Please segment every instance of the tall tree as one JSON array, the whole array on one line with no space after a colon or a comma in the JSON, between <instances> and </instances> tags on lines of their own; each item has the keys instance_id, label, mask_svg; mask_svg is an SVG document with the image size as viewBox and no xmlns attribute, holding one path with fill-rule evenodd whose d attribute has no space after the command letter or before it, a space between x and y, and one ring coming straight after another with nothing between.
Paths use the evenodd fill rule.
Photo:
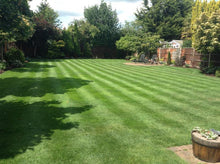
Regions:
<instances>
[{"instance_id":1,"label":"tall tree","mask_svg":"<svg viewBox=\"0 0 220 164\"><path fill-rule=\"evenodd\" d=\"M70 26L69 26L68 30L74 38L73 37L74 51L74 56L77 57L89 58L92 57L92 53L91 48L93 44L92 41L96 35L97 35L99 31L97 27L83 20L74 20Z\"/></svg>"},{"instance_id":2,"label":"tall tree","mask_svg":"<svg viewBox=\"0 0 220 164\"><path fill-rule=\"evenodd\" d=\"M157 49L160 45L159 40L160 40L160 36L159 35L155 35L151 33L146 33L137 22L129 22L131 23L126 23L123 29L122 28L122 33L126 36L121 37L116 43L117 48L123 50L127 52L127 55L131 53L137 52L141 52L143 53L150 58L151 58L153 54L156 54Z\"/></svg>"},{"instance_id":3,"label":"tall tree","mask_svg":"<svg viewBox=\"0 0 220 164\"><path fill-rule=\"evenodd\" d=\"M34 23L36 24L35 28L35 32L33 36L30 41L32 44L34 48L34 51L33 56L39 55L40 56L44 57L47 53L47 41L50 40L54 40L52 39L58 40L58 36L59 38L61 34L61 30L59 29L60 23L60 22L58 18L58 13L56 12L52 9L47 1L47 0L43 1L42 1L40 5L38 6L38 10L35 14L34 12Z\"/></svg>"},{"instance_id":4,"label":"tall tree","mask_svg":"<svg viewBox=\"0 0 220 164\"><path fill-rule=\"evenodd\" d=\"M193 42L194 49L195 48L202 53L209 54L211 53L218 54L220 53L220 14L220 10L217 11L212 13L211 16L206 15L206 13L203 13L198 19L197 18L195 23L197 28L194 35L196 40L197 41Z\"/></svg>"},{"instance_id":5,"label":"tall tree","mask_svg":"<svg viewBox=\"0 0 220 164\"><path fill-rule=\"evenodd\" d=\"M173 0L151 0L151 6L150 8L148 4L146 7L146 5L135 14L137 18L137 19L142 25L146 32L150 32L155 33L161 36L161 38L162 38L166 40L178 39L181 37L181 33L185 16L191 11L193 0L183 0L179 1Z\"/></svg>"},{"instance_id":6,"label":"tall tree","mask_svg":"<svg viewBox=\"0 0 220 164\"><path fill-rule=\"evenodd\" d=\"M94 45L97 46L103 46L114 47L115 45L116 40L119 38L119 22L118 20L116 11L113 11L111 5L107 5L107 3L102 0L100 5L99 6L97 5L87 8L85 8L84 13L84 15L87 21L91 24L97 27L99 30L100 31L94 39Z\"/></svg>"},{"instance_id":7,"label":"tall tree","mask_svg":"<svg viewBox=\"0 0 220 164\"><path fill-rule=\"evenodd\" d=\"M28 2L27 0L9 0L11 1L5 0L1 0L0 3L0 30L4 33L8 33L9 37L12 39L20 40L29 38L33 33L33 27L30 18L32 15L32 13L29 7Z\"/></svg>"},{"instance_id":8,"label":"tall tree","mask_svg":"<svg viewBox=\"0 0 220 164\"><path fill-rule=\"evenodd\" d=\"M220 66L220 62L219 64L220 58L220 10L217 11L212 13L211 16L206 15L206 13L202 13L200 17L196 20L195 24L197 28L196 29L194 34L194 38L195 40L193 43L194 48L198 51L204 54L204 56L202 59L200 67L201 71L205 73L215 73L216 67L216 66ZM214 55L210 56L212 55L210 54L216 54Z\"/></svg>"},{"instance_id":9,"label":"tall tree","mask_svg":"<svg viewBox=\"0 0 220 164\"><path fill-rule=\"evenodd\" d=\"M62 32L62 38L65 43L64 50L65 55L69 57L73 57L74 55L74 40L73 36L74 37L71 31L64 29Z\"/></svg>"},{"instance_id":10,"label":"tall tree","mask_svg":"<svg viewBox=\"0 0 220 164\"><path fill-rule=\"evenodd\" d=\"M32 13L30 9L28 4L28 0L9 0L11 1L5 0L1 0L0 3L0 39L1 49L3 49L3 43L7 42L7 40L15 40L13 41L21 40L25 40L32 36L33 32L34 32L33 28L33 24L31 20ZM3 53L2 55L1 55L3 58Z\"/></svg>"},{"instance_id":11,"label":"tall tree","mask_svg":"<svg viewBox=\"0 0 220 164\"><path fill-rule=\"evenodd\" d=\"M212 13L215 12L220 9L220 1L212 0L209 1L205 0L196 0L196 1L192 9L192 11L191 26L190 26L192 33L192 42L196 42L197 41L195 37L196 29L197 31L197 24L198 26L197 22L196 24L197 18L199 18L201 14L206 13L205 15L207 16L211 16Z\"/></svg>"}]
</instances>

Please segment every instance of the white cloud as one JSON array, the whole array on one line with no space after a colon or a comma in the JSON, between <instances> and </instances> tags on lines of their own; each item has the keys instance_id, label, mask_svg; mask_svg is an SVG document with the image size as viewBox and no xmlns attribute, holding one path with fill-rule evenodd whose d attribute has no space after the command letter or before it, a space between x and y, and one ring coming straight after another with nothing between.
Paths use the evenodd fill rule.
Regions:
<instances>
[{"instance_id":1,"label":"white cloud","mask_svg":"<svg viewBox=\"0 0 220 164\"><path fill-rule=\"evenodd\" d=\"M74 0L47 0L51 7L60 14L59 20L60 19L63 23L63 27L67 27L69 23L75 19L79 19L83 18L84 7L85 8L95 5L99 5L101 1L101 0ZM106 0L107 3L112 5L112 9L117 11L120 23L124 23L126 21L124 20L131 21L135 19L134 13L136 12L137 8L140 8L143 2L143 0ZM40 4L41 0L32 0L30 3L31 9L35 11L36 9L37 11L37 6Z\"/></svg>"}]
</instances>

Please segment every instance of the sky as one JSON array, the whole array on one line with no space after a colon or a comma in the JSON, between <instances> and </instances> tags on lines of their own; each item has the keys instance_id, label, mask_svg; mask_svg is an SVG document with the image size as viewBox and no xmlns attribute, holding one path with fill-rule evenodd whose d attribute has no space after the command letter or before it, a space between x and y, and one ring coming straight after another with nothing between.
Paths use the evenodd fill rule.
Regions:
<instances>
[{"instance_id":1,"label":"sky","mask_svg":"<svg viewBox=\"0 0 220 164\"><path fill-rule=\"evenodd\" d=\"M84 9L95 5L99 5L101 2L101 0L47 0L47 1L54 10L59 13L59 18L62 23L63 27L68 27L68 24L75 19L80 19L85 17L83 15ZM137 10L137 9L141 8L143 4L143 0L105 0L106 4L111 4L113 10L116 10L119 20L120 23L123 24L127 21L131 21L135 20L135 16L134 14ZM33 0L30 2L30 6L32 10L36 11L41 2L41 0Z\"/></svg>"}]
</instances>

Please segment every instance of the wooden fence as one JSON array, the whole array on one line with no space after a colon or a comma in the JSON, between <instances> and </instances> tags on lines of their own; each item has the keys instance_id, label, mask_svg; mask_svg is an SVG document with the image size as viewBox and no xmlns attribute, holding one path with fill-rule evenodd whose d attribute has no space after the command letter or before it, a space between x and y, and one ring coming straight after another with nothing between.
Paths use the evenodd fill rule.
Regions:
<instances>
[{"instance_id":1,"label":"wooden fence","mask_svg":"<svg viewBox=\"0 0 220 164\"><path fill-rule=\"evenodd\" d=\"M186 59L185 63L190 65L192 67L199 67L202 57L202 54L195 51L195 49L191 48L158 48L157 50L157 54L159 59L164 61L166 62L168 58L168 54L170 51L171 55L171 59L174 60L178 57L185 56L186 58Z\"/></svg>"}]
</instances>

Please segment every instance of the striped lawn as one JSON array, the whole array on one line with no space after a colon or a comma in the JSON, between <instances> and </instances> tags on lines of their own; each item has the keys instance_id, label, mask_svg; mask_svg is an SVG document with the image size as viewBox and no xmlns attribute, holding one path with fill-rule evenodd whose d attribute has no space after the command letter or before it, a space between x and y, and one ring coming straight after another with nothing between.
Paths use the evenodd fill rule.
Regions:
<instances>
[{"instance_id":1,"label":"striped lawn","mask_svg":"<svg viewBox=\"0 0 220 164\"><path fill-rule=\"evenodd\" d=\"M26 67L12 70L0 75L0 163L8 164L19 163L24 164L37 163L80 163L98 164L105 163L136 163L174 164L186 163L167 148L173 146L191 144L190 133L192 128L198 126L206 128L214 128L220 130L220 78L212 77L200 74L199 70L164 66L152 67L132 66L124 65L125 60L98 60L47 60L28 63Z\"/></svg>"}]
</instances>

